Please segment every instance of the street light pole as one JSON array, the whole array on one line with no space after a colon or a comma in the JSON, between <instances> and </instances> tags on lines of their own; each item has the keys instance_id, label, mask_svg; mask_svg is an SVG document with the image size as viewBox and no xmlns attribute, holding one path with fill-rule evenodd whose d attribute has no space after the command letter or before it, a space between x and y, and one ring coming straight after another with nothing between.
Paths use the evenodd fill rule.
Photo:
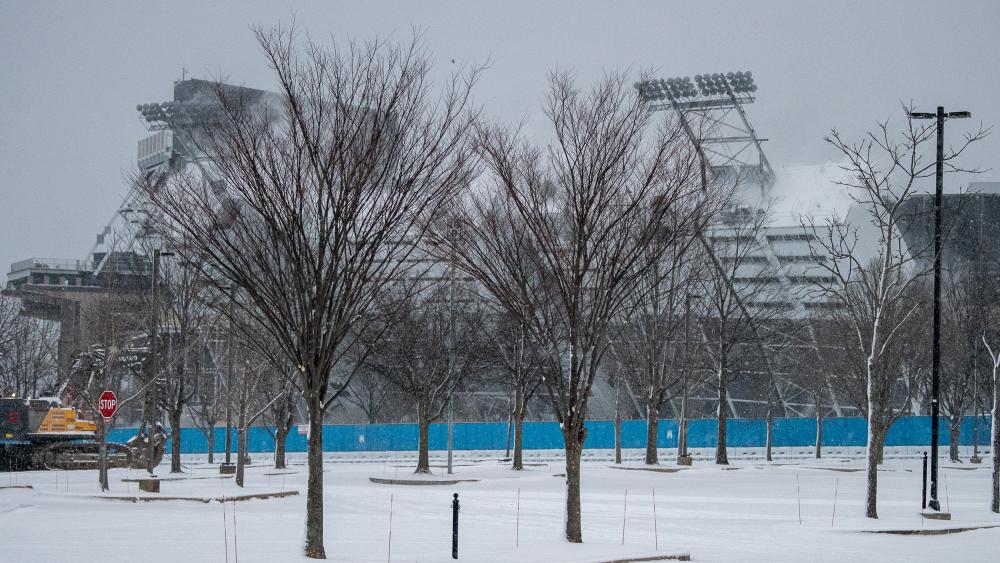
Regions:
<instances>
[{"instance_id":1,"label":"street light pole","mask_svg":"<svg viewBox=\"0 0 1000 563\"><path fill-rule=\"evenodd\" d=\"M229 315L227 348L226 400L225 411L226 423L225 446L225 466L231 465L232 442L232 415L231 400L233 381L233 343L234 333L233 328L234 298L234 286L229 286Z\"/></svg>"},{"instance_id":2,"label":"street light pole","mask_svg":"<svg viewBox=\"0 0 1000 563\"><path fill-rule=\"evenodd\" d=\"M678 430L678 465L691 465L691 458L688 452L687 445L687 429L688 423L687 419L688 415L687 411L688 391L689 351L689 338L691 307L691 300L700 298L700 296L687 293L685 297L684 344L684 365L682 375L682 388L681 411L680 422Z\"/></svg>"},{"instance_id":3,"label":"street light pole","mask_svg":"<svg viewBox=\"0 0 1000 563\"><path fill-rule=\"evenodd\" d=\"M971 118L971 113L966 111L954 112L945 112L943 106L938 106L935 113L910 112L909 117L915 119L936 119L936 178L934 208L934 225L933 290L933 320L931 412L931 471L929 508L940 513L940 504L938 498L938 460L939 426L940 372L941 356L940 352L941 280L942 224L944 153L944 123L947 118Z\"/></svg>"},{"instance_id":4,"label":"street light pole","mask_svg":"<svg viewBox=\"0 0 1000 563\"><path fill-rule=\"evenodd\" d=\"M153 249L151 292L152 310L149 342L150 358L150 376L154 381L158 376L158 339L159 305L158 298L160 249ZM155 430L156 415L158 398L156 393L157 385L155 381L147 387L149 412L147 424L146 440L147 470L152 477L155 468L153 463L154 453L153 438Z\"/></svg>"},{"instance_id":5,"label":"street light pole","mask_svg":"<svg viewBox=\"0 0 1000 563\"><path fill-rule=\"evenodd\" d=\"M448 320L447 345L447 363L449 372L454 369L454 317L455 313L454 306L454 266L449 264L448 277ZM454 387L448 399L447 444L447 474L453 474L453 436L454 424L453 420L454 408ZM455 229L449 225L448 237L453 240L455 233ZM450 373L448 377L454 377L454 373Z\"/></svg>"},{"instance_id":6,"label":"street light pole","mask_svg":"<svg viewBox=\"0 0 1000 563\"><path fill-rule=\"evenodd\" d=\"M153 475L155 469L154 456L154 439L155 427L159 417L159 409L158 384L156 380L160 377L158 357L159 353L158 347L159 341L159 289L160 263L161 257L173 256L173 252L164 252L159 249L153 249L151 293L152 309L149 344L150 354L150 374L153 381L147 389L149 409L147 432L146 437L147 469L149 474Z\"/></svg>"}]
</instances>

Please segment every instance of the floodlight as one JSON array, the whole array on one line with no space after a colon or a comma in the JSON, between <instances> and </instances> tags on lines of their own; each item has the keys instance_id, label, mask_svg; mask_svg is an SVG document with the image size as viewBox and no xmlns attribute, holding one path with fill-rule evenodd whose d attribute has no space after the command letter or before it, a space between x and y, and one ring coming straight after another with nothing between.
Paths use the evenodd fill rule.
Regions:
<instances>
[{"instance_id":1,"label":"floodlight","mask_svg":"<svg viewBox=\"0 0 1000 563\"><path fill-rule=\"evenodd\" d=\"M682 98L692 98L700 95L705 97L732 94L742 94L756 91L756 86L749 71L740 71L721 73L702 73L694 75L693 80L691 76L656 79L633 84L645 100L661 100L668 98L675 100Z\"/></svg>"}]
</instances>

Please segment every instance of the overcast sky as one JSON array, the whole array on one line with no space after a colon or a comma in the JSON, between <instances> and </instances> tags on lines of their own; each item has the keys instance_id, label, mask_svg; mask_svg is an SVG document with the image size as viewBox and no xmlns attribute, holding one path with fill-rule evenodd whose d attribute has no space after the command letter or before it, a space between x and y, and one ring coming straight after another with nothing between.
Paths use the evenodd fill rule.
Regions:
<instances>
[{"instance_id":1,"label":"overcast sky","mask_svg":"<svg viewBox=\"0 0 1000 563\"><path fill-rule=\"evenodd\" d=\"M137 140L146 133L134 110L137 103L168 100L183 70L197 78L227 77L230 82L268 89L272 81L249 27L295 20L316 39L387 36L405 39L413 27L424 31L428 46L443 68L453 63L493 61L478 87L477 98L491 115L511 122L537 115L548 68L574 69L582 81L590 81L608 70L655 68L665 77L751 69L759 87L757 103L746 108L775 168L828 162L838 157L822 140L833 126L852 139L879 120L899 114L899 101L913 101L921 110L970 110L975 120L950 122L948 138L958 140L961 130L983 123L1000 125L1000 1L824 1L548 2L274 2L134 1L56 2L0 0L0 267L29 256L83 258L127 190L123 176L134 164ZM1000 137L999 133L968 153L965 163L1000 169ZM980 179L1000 179L997 169Z\"/></svg>"}]
</instances>

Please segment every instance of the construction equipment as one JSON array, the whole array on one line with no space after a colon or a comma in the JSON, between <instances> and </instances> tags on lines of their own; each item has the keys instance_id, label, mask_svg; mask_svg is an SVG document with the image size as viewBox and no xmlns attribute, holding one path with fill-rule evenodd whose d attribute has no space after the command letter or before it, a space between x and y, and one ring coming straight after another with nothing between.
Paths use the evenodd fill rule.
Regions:
<instances>
[{"instance_id":1,"label":"construction equipment","mask_svg":"<svg viewBox=\"0 0 1000 563\"><path fill-rule=\"evenodd\" d=\"M97 469L99 461L99 445L96 437L97 423L78 419L77 409L63 406L58 398L25 399L21 398L0 398L0 471L18 471L38 469ZM124 444L107 442L108 468L120 467L143 468L147 466L146 454L147 440L145 434L141 432ZM158 425L153 433L155 466L163 459L166 434Z\"/></svg>"}]
</instances>

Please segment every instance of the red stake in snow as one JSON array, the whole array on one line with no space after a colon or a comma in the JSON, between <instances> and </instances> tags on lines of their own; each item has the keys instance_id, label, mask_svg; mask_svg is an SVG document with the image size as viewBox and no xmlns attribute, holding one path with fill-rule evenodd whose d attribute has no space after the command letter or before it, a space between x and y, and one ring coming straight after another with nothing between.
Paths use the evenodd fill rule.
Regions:
<instances>
[{"instance_id":1,"label":"red stake in snow","mask_svg":"<svg viewBox=\"0 0 1000 563\"><path fill-rule=\"evenodd\" d=\"M101 393L99 400L99 411L105 422L109 422L117 409L117 397L113 391L108 390Z\"/></svg>"}]
</instances>

